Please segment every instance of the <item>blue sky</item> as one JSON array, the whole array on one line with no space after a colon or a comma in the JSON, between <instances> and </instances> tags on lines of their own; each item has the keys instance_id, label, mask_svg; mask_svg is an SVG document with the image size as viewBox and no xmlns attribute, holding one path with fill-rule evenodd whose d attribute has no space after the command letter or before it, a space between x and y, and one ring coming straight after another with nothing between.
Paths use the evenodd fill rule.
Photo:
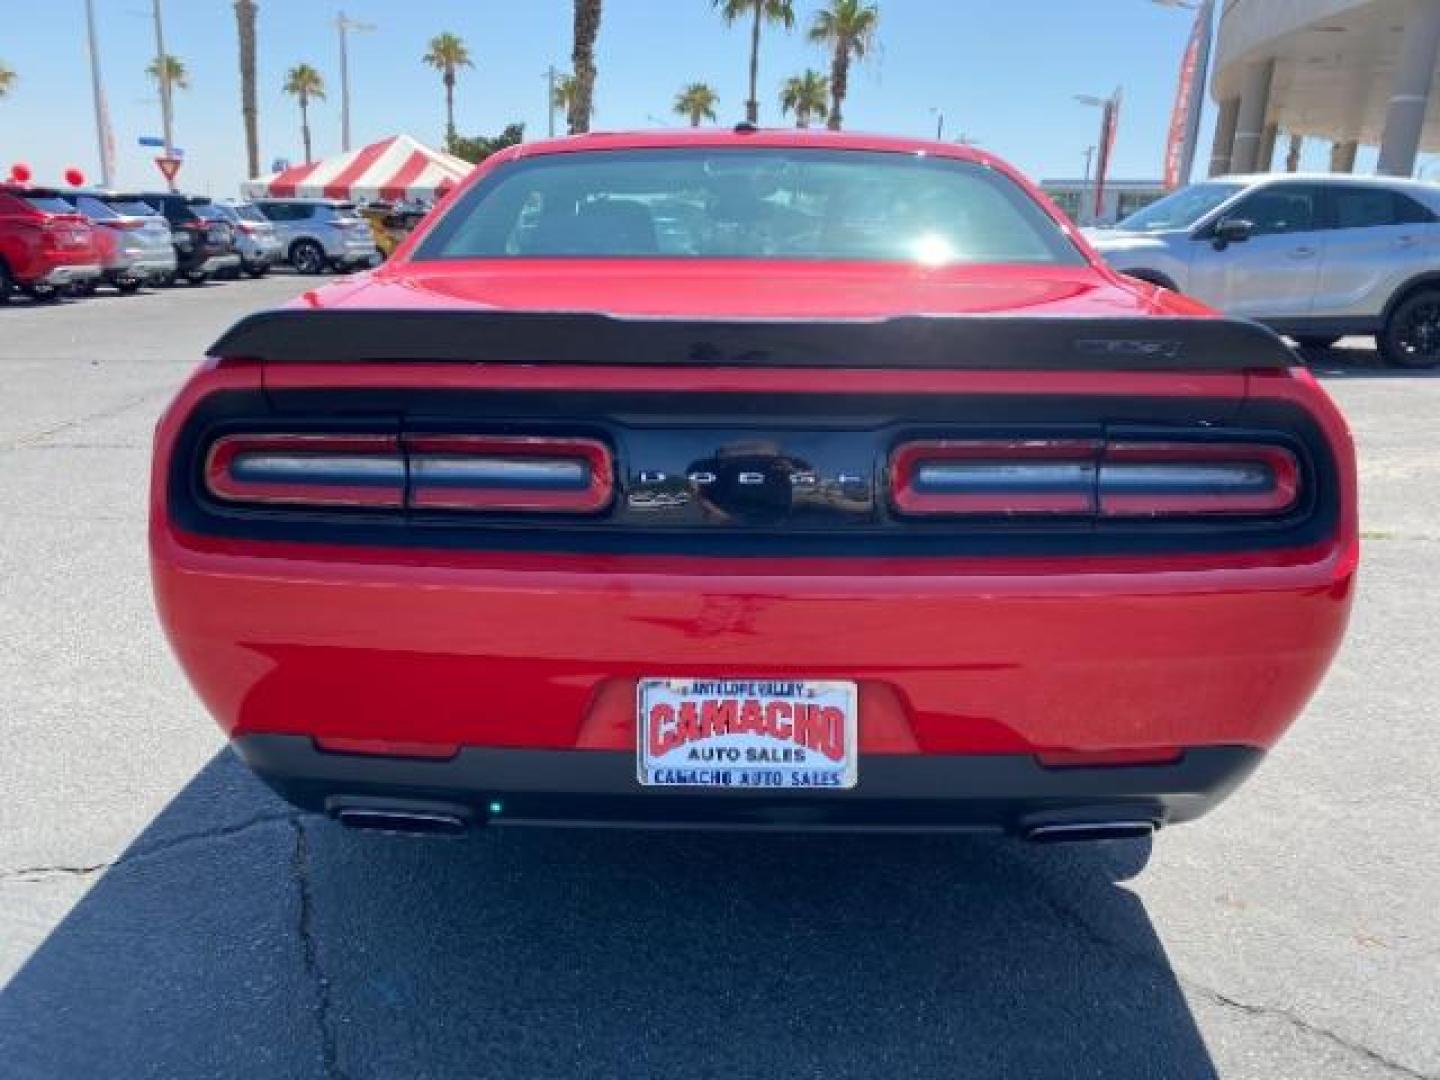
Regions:
<instances>
[{"instance_id":1,"label":"blue sky","mask_svg":"<svg viewBox=\"0 0 1440 1080\"><path fill-rule=\"evenodd\" d=\"M1142 0L881 0L881 49L852 76L846 127L916 135L934 134L936 108L944 111L948 137L963 133L1037 177L1078 175L1098 125L1098 111L1072 102L1074 93L1107 94L1118 84L1126 91L1114 175L1158 177L1178 61L1189 29L1190 14ZM545 134L545 67L569 64L570 0L343 0L346 13L378 28L351 39L352 125L356 144L401 131L438 145L443 131L443 97L438 75L418 62L431 35L448 29L468 41L477 67L463 73L457 91L457 123L463 133L494 133L513 120L524 121L531 137ZM725 27L706 0L606 0L598 50L597 127L622 128L677 122L669 107L680 85L699 78L717 87L725 122L743 116L748 35ZM38 180L54 180L71 163L98 176L81 0L0 0L0 59L20 75L17 91L0 102L0 174L16 159L30 163ZM164 0L167 48L190 67L193 88L176 94L176 143L187 152L181 186L218 195L233 194L244 170L234 21L230 0ZM339 150L338 56L333 20L341 0L260 0L261 163L301 157L297 107L279 92L285 70L300 60L318 67L331 85L330 99L311 110L317 157ZM160 133L157 93L142 73L154 52L149 0L96 0L102 59L123 185L154 185L160 178L136 136ZM827 70L826 58L796 32L769 31L761 49L762 123L781 123L776 97L781 79L808 66ZM804 23L820 0L796 0ZM1208 107L1201 151L1207 156L1213 107ZM1323 148L1307 151L1306 164L1322 165Z\"/></svg>"}]
</instances>

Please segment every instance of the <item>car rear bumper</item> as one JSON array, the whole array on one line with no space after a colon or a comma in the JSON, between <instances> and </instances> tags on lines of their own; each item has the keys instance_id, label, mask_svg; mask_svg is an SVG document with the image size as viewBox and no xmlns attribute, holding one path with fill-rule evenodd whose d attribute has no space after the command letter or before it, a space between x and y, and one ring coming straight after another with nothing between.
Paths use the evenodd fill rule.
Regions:
<instances>
[{"instance_id":1,"label":"car rear bumper","mask_svg":"<svg viewBox=\"0 0 1440 1080\"><path fill-rule=\"evenodd\" d=\"M222 270L237 269L241 266L241 258L239 254L233 253L212 256L206 259L201 268L203 272L212 274Z\"/></svg>"},{"instance_id":2,"label":"car rear bumper","mask_svg":"<svg viewBox=\"0 0 1440 1080\"><path fill-rule=\"evenodd\" d=\"M1254 748L1230 746L1194 748L1170 764L1099 768L1049 768L1027 755L862 755L857 787L844 791L809 791L803 796L758 792L642 788L637 782L634 754L614 751L543 751L468 747L444 761L325 752L305 736L253 735L234 740L234 748L253 770L285 798L304 809L335 814L347 807L442 807L471 823L921 831L988 831L1027 835L1041 827L1144 822L1156 827L1195 819L1223 799L1258 766L1264 755Z\"/></svg>"},{"instance_id":3,"label":"car rear bumper","mask_svg":"<svg viewBox=\"0 0 1440 1080\"><path fill-rule=\"evenodd\" d=\"M52 267L42 276L36 280L33 284L57 286L73 285L98 279L102 272L100 264L66 264Z\"/></svg>"},{"instance_id":4,"label":"car rear bumper","mask_svg":"<svg viewBox=\"0 0 1440 1080\"><path fill-rule=\"evenodd\" d=\"M177 261L173 251L162 254L153 254L123 258L105 269L105 278L112 281L126 279L153 280L175 274L177 267Z\"/></svg>"}]
</instances>

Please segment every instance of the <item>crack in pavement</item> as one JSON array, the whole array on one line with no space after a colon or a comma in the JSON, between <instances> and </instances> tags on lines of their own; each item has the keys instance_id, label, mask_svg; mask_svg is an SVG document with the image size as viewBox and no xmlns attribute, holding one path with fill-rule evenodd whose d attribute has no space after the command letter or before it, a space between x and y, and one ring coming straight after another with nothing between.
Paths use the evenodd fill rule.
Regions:
<instances>
[{"instance_id":1,"label":"crack in pavement","mask_svg":"<svg viewBox=\"0 0 1440 1080\"><path fill-rule=\"evenodd\" d=\"M294 821L298 815L292 812L266 812L236 823L178 836L147 846L133 848L116 859L89 864L51 864L0 870L0 882L37 883L56 877L83 877L116 868L142 862L194 844L229 838L265 824L282 821Z\"/></svg>"},{"instance_id":2,"label":"crack in pavement","mask_svg":"<svg viewBox=\"0 0 1440 1080\"><path fill-rule=\"evenodd\" d=\"M299 894L299 910L298 929L304 969L315 985L315 999L314 1015L319 1037L323 1071L325 1076L334 1080L345 1080L345 1074L339 1067L337 1037L333 1022L329 980L320 963L318 943L314 930L314 898L309 875L309 843L302 819L297 815L291 815L290 821L296 835L292 862Z\"/></svg>"},{"instance_id":3,"label":"crack in pavement","mask_svg":"<svg viewBox=\"0 0 1440 1080\"><path fill-rule=\"evenodd\" d=\"M43 430L18 435L0 444L0 452L17 450L29 448L55 435L95 421L112 419L149 400L160 397L171 392L163 389L151 390L113 406L61 422Z\"/></svg>"},{"instance_id":4,"label":"crack in pavement","mask_svg":"<svg viewBox=\"0 0 1440 1080\"><path fill-rule=\"evenodd\" d=\"M1165 976L1173 977L1178 984L1217 1005L1249 1016L1276 1019L1410 1080L1440 1080L1440 1075L1420 1072L1369 1047L1316 1024L1288 1010L1274 1006L1242 1001L1183 974L1162 959L1135 949L1129 943L1113 938L1090 922L1080 910L1073 908L1057 895L1050 882L1029 863L1017 859L1039 887L1034 894L1059 920L1074 927L1095 945L1105 951Z\"/></svg>"}]
</instances>

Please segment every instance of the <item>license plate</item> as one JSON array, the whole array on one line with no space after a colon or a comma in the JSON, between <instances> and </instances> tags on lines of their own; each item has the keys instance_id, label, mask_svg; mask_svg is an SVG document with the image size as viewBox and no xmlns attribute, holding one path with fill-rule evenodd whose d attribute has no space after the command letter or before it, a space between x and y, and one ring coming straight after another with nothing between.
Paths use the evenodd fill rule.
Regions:
<instances>
[{"instance_id":1,"label":"license plate","mask_svg":"<svg viewBox=\"0 0 1440 1080\"><path fill-rule=\"evenodd\" d=\"M765 679L658 678L639 680L637 699L637 773L641 786L784 790L849 789L857 784L857 684L844 681Z\"/></svg>"}]
</instances>

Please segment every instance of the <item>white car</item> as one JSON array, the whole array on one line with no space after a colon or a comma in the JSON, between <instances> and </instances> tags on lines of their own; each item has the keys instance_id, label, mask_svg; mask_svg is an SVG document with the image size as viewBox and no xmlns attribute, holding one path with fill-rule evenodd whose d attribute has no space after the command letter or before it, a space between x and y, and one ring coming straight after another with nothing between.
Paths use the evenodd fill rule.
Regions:
<instances>
[{"instance_id":1,"label":"white car","mask_svg":"<svg viewBox=\"0 0 1440 1080\"><path fill-rule=\"evenodd\" d=\"M1127 274L1184 293L1229 313L1252 318L1294 338L1302 347L1323 348L1345 335L1373 335L1386 362L1409 367L1428 367L1440 363L1440 187L1406 179L1336 175L1267 174L1218 178L1186 187L1124 219L1113 230L1087 230L1087 237L1113 267Z\"/></svg>"}]
</instances>

